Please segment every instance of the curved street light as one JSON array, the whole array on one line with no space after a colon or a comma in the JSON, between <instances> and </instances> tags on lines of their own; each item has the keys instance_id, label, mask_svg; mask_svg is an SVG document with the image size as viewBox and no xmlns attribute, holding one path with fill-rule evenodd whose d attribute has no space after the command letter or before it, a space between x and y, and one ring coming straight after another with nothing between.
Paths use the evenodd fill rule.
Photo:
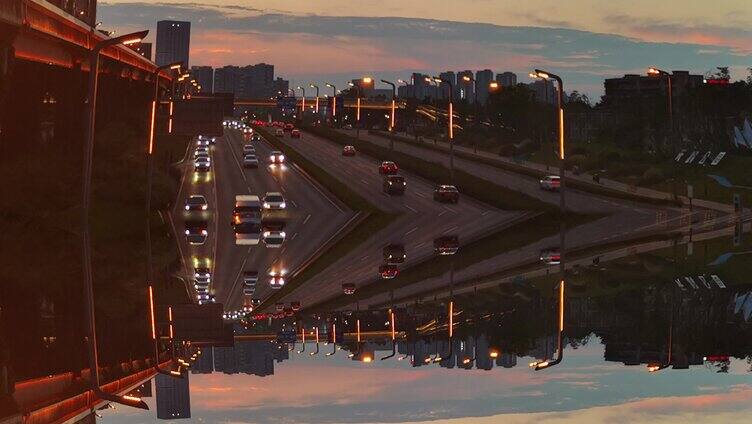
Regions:
<instances>
[{"instance_id":1,"label":"curved street light","mask_svg":"<svg viewBox=\"0 0 752 424\"><path fill-rule=\"evenodd\" d=\"M305 102L306 98L305 93L305 87L301 86L297 86L297 90L298 89L302 91L302 100L301 111L301 115L303 115L305 111Z\"/></svg>"},{"instance_id":2,"label":"curved street light","mask_svg":"<svg viewBox=\"0 0 752 424\"><path fill-rule=\"evenodd\" d=\"M335 85L330 83L328 83L324 84L328 87L332 88L333 92L332 114L332 116L334 122L334 117L336 117L336 100L337 90Z\"/></svg>"},{"instance_id":3,"label":"curved street light","mask_svg":"<svg viewBox=\"0 0 752 424\"><path fill-rule=\"evenodd\" d=\"M315 88L316 90L315 109L315 113L318 114L319 112L319 86L314 84L309 84L310 89L311 88Z\"/></svg>"},{"instance_id":4,"label":"curved street light","mask_svg":"<svg viewBox=\"0 0 752 424\"><path fill-rule=\"evenodd\" d=\"M319 331L318 327L315 327L315 343L316 349L315 351L310 353L311 356L313 356L319 353Z\"/></svg>"},{"instance_id":5,"label":"curved street light","mask_svg":"<svg viewBox=\"0 0 752 424\"><path fill-rule=\"evenodd\" d=\"M531 77L546 80L554 79L558 85L558 91L557 96L559 145L560 175L560 185L559 189L560 193L560 209L563 214L565 211L565 147L564 122L563 99L564 86L561 77L552 73L538 69L535 69L530 75Z\"/></svg>"},{"instance_id":6,"label":"curved street light","mask_svg":"<svg viewBox=\"0 0 752 424\"><path fill-rule=\"evenodd\" d=\"M450 151L450 178L451 184L454 184L454 159L453 136L453 95L454 87L453 83L449 80L443 80L440 78L435 76L431 79L438 85L445 83L449 86L448 118L448 128L447 137L449 145Z\"/></svg>"}]
</instances>

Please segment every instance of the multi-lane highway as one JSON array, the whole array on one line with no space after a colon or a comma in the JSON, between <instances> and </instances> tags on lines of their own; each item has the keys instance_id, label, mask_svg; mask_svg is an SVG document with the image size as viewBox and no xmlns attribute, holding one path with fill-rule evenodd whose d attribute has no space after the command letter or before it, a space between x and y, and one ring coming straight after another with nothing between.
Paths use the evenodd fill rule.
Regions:
<instances>
[{"instance_id":1,"label":"multi-lane highway","mask_svg":"<svg viewBox=\"0 0 752 424\"><path fill-rule=\"evenodd\" d=\"M295 164L270 165L267 158L272 150L264 141L253 142L260 165L256 169L243 167L243 145L251 141L238 130L226 129L224 137L220 137L211 149L212 169L210 173L202 174L193 172L192 163L186 165L186 175L181 188L178 209L189 194L204 194L209 202L210 211L199 214L210 220L208 240L202 245L190 245L181 239L181 250L186 263L186 280L190 282L195 264L210 264L213 273L210 291L227 310L239 309L248 300L243 297L242 272L247 271L258 271L259 277L254 296L262 300L269 296L272 290L268 284L270 272L285 272L288 276L318 250L325 247L328 240L344 226L354 214L300 170ZM268 192L282 192L288 206L282 211L264 212L264 220L283 221L286 239L280 248L268 248L262 241L257 245L236 245L234 231L231 224L236 195L253 194L263 197ZM179 213L183 221L188 213Z\"/></svg>"},{"instance_id":2,"label":"multi-lane highway","mask_svg":"<svg viewBox=\"0 0 752 424\"><path fill-rule=\"evenodd\" d=\"M227 310L239 309L244 303L242 277L243 271L256 271L260 275L254 297L263 301L273 293L268 283L270 272L286 272L289 277L315 254L326 248L326 243L356 215L309 177L295 164L269 165L266 159L273 148L263 140L254 143L261 164L258 169L243 169L243 145L250 138L237 130L227 129L211 149L213 162L212 173L194 174L191 161L187 166L178 207L189 194L205 194L211 210L200 214L210 222L208 241L202 246L181 245L186 263L186 280L190 281L194 266L207 259L213 270L211 291ZM502 211L464 195L458 204L444 204L433 200L434 183L400 170L408 183L404 196L384 194L382 187L384 176L378 173L379 161L360 153L352 157L343 156L341 146L323 138L304 132L299 140L290 138L288 133L279 140L305 156L335 178L347 184L377 208L396 216L393 222L339 258L327 268L279 300L285 303L299 301L307 307L342 295L342 283L353 283L359 288L380 282L379 267L384 264L383 249L389 245L405 246L406 260L395 267L403 270L434 256L434 239L447 235L458 236L462 246L530 216L530 211ZM641 233L679 227L691 220L688 211L675 208L666 209L632 202L621 202L575 190L568 190L568 205L576 212L604 215L570 231L568 246L579 247L614 240ZM230 222L236 194L263 194L274 191L283 192L288 205L286 210L275 213L277 218L284 220L287 239L280 249L266 248L263 242L254 246L237 246ZM478 278L536 259L543 249L557 245L558 237L550 236L455 271L455 280ZM542 191L534 179L455 157L455 167L503 186L522 191L547 202L558 203L558 194ZM449 161L446 154L397 142L396 148L405 153L440 163ZM401 289L399 295L403 296L448 284L448 275L444 274ZM363 133L360 137L373 143L386 146L389 142L379 137ZM384 294L366 300L363 305L384 302Z\"/></svg>"}]
</instances>

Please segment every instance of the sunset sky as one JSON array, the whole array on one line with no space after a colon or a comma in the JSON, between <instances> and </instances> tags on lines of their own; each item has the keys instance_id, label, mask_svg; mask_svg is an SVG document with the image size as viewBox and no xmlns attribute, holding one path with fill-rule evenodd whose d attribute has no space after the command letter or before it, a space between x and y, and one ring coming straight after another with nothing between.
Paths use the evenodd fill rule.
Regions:
<instances>
[{"instance_id":1,"label":"sunset sky","mask_svg":"<svg viewBox=\"0 0 752 424\"><path fill-rule=\"evenodd\" d=\"M502 0L439 1L421 9L417 3L394 0L375 2L337 0L319 1L218 0L142 2L111 0L99 4L99 16L104 28L116 28L119 32L154 27L160 18L192 21L191 65L243 65L263 62L275 64L278 75L291 79L293 84L327 80L342 83L354 77L373 75L383 78L407 78L410 73L489 68L496 72L515 71L523 82L532 67L549 68L565 77L568 87L600 97L603 78L644 71L649 66L688 70L702 74L724 65L731 67L735 78L746 77L752 43L752 11L747 0L721 0L710 3L706 1L653 1L607 2L592 0L517 2Z\"/></svg>"}]
</instances>

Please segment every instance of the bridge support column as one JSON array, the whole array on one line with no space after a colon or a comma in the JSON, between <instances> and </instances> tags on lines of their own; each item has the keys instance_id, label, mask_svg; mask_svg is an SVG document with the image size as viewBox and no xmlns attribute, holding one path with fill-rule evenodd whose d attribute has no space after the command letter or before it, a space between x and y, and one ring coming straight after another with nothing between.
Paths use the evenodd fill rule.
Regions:
<instances>
[{"instance_id":1,"label":"bridge support column","mask_svg":"<svg viewBox=\"0 0 752 424\"><path fill-rule=\"evenodd\" d=\"M7 112L7 106L8 93L10 89L10 80L15 59L15 52L12 43L16 35L16 29L4 25L0 25L0 114L0 147L3 147L5 143L3 142L5 129L5 122L4 118Z\"/></svg>"}]
</instances>

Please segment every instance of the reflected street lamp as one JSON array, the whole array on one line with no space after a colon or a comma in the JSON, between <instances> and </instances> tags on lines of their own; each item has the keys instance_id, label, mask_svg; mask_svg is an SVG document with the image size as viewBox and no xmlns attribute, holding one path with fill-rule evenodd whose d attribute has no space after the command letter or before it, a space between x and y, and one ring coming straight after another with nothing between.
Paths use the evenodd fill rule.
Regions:
<instances>
[{"instance_id":1,"label":"reflected street lamp","mask_svg":"<svg viewBox=\"0 0 752 424\"><path fill-rule=\"evenodd\" d=\"M395 313L391 308L389 312L390 316L391 339L392 341L392 353L389 355L380 359L383 360L388 359L396 355L396 330Z\"/></svg>"},{"instance_id":2,"label":"reflected street lamp","mask_svg":"<svg viewBox=\"0 0 752 424\"><path fill-rule=\"evenodd\" d=\"M391 108L389 129L390 133L393 133L395 128L396 114L396 83L392 82L382 79L381 82L391 86L392 90ZM393 150L394 142L393 138L390 137L390 150Z\"/></svg>"},{"instance_id":3,"label":"reflected street lamp","mask_svg":"<svg viewBox=\"0 0 752 424\"><path fill-rule=\"evenodd\" d=\"M311 356L313 356L319 353L319 331L318 327L315 327L315 343L316 349L315 351L310 353Z\"/></svg>"},{"instance_id":4,"label":"reflected street lamp","mask_svg":"<svg viewBox=\"0 0 752 424\"><path fill-rule=\"evenodd\" d=\"M148 410L147 404L138 397L128 396L121 396L104 392L99 385L98 359L96 335L95 309L93 287L91 256L90 225L89 221L91 197L91 185L93 162L94 136L96 117L96 105L98 84L99 62L99 55L104 48L120 44L127 45L138 43L148 34L148 30L99 41L91 51L89 59L89 77L86 107L86 133L83 165L82 228L82 233L84 288L84 296L86 300L86 310L88 327L87 336L90 376L90 386L95 395L107 401Z\"/></svg>"}]
</instances>

